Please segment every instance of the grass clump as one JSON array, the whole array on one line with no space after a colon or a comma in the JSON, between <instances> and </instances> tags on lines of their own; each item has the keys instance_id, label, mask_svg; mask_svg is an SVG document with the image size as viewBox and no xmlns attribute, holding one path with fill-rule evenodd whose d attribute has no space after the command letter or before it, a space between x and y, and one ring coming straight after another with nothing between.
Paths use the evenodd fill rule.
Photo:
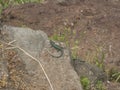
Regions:
<instances>
[{"instance_id":1,"label":"grass clump","mask_svg":"<svg viewBox=\"0 0 120 90\"><path fill-rule=\"evenodd\" d=\"M45 0L0 0L0 15L2 11L2 10L12 5L16 5L21 4L33 2L40 3L41 3Z\"/></svg>"},{"instance_id":2,"label":"grass clump","mask_svg":"<svg viewBox=\"0 0 120 90\"><path fill-rule=\"evenodd\" d=\"M87 77L83 76L80 78L80 81L83 87L83 90L106 90L106 87L105 87L103 82L99 80L97 81L95 82L97 83L91 84L91 83L89 79Z\"/></svg>"},{"instance_id":3,"label":"grass clump","mask_svg":"<svg viewBox=\"0 0 120 90\"><path fill-rule=\"evenodd\" d=\"M112 68L109 72L109 80L112 81L119 82L120 84L120 71L113 69Z\"/></svg>"},{"instance_id":4,"label":"grass clump","mask_svg":"<svg viewBox=\"0 0 120 90\"><path fill-rule=\"evenodd\" d=\"M82 85L84 90L90 90L90 81L86 76L85 78L84 76L80 78L80 81Z\"/></svg>"},{"instance_id":5,"label":"grass clump","mask_svg":"<svg viewBox=\"0 0 120 90\"><path fill-rule=\"evenodd\" d=\"M68 46L70 50L71 48L71 54L72 58L77 58L79 55L78 50L79 52L79 41L81 41L75 38L76 36L76 32L77 34L76 30L71 30L71 28L69 27L65 27L61 30L55 30L54 33L50 38L53 40L60 42L64 42L67 46L67 48Z\"/></svg>"},{"instance_id":6,"label":"grass clump","mask_svg":"<svg viewBox=\"0 0 120 90\"><path fill-rule=\"evenodd\" d=\"M104 86L102 81L98 80L96 83L95 88L97 90L106 90L105 86Z\"/></svg>"},{"instance_id":7,"label":"grass clump","mask_svg":"<svg viewBox=\"0 0 120 90\"><path fill-rule=\"evenodd\" d=\"M97 51L96 56L95 54L94 61L95 65L104 70L105 66L104 68L104 63L105 55L103 51L99 48L95 51Z\"/></svg>"}]
</instances>

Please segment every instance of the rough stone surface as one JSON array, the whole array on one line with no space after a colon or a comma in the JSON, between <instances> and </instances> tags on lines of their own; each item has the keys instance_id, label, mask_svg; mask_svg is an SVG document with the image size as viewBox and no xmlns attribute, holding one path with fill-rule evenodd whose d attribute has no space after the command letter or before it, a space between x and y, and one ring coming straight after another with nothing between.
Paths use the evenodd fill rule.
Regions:
<instances>
[{"instance_id":1,"label":"rough stone surface","mask_svg":"<svg viewBox=\"0 0 120 90\"><path fill-rule=\"evenodd\" d=\"M45 41L48 39L46 34L44 32L40 31L34 31L28 28L24 29L25 28L15 28L14 26L14 28L10 26L3 26L3 28L2 33L6 34L3 36L7 37L5 36L7 35L10 41L14 41L15 40L14 44L15 42L15 46L16 44L19 48L20 47L26 51L27 52L34 57L38 57L37 58L39 57L39 53L41 52L45 45ZM36 70L36 62L35 62L31 59L27 57L29 56L26 56L23 52L19 52L20 56L22 59L27 59L25 60L24 61L26 65L26 67L28 71L35 70ZM31 65L32 64L34 65Z\"/></svg>"},{"instance_id":2,"label":"rough stone surface","mask_svg":"<svg viewBox=\"0 0 120 90\"><path fill-rule=\"evenodd\" d=\"M87 77L91 82L91 84L96 84L96 81L100 80L101 81L106 81L107 79L107 77L105 73L102 69L98 68L98 66L90 64L86 62L81 61L78 59L77 59L72 62L72 63L76 72L77 72L80 77Z\"/></svg>"},{"instance_id":3,"label":"rough stone surface","mask_svg":"<svg viewBox=\"0 0 120 90\"><path fill-rule=\"evenodd\" d=\"M43 32L39 30L40 31L33 31L32 29L26 28L21 28L9 26L3 26L3 28L1 32L2 37L1 40L6 42L10 42L14 45L23 49L28 53L40 61L44 68L53 86L54 90L82 90L82 88L79 79L70 62L70 58L68 49L64 49L64 54L63 56L59 58L55 58L51 56L48 52L48 50L54 53L57 53L55 49L51 47L48 41L49 41L46 34ZM15 55L16 57L20 57L20 60L22 60L24 69L25 74L23 73L22 77L25 77L23 78L22 79L23 82L21 84L18 78L19 86L18 88L13 87L12 90L16 90L21 89L22 85L23 87L25 83L26 84L26 88L21 90L51 90L50 86L41 68L38 63L32 59L18 48L15 48L14 51L17 52L17 56ZM16 66L16 67L20 67L20 65L22 66L22 64L21 64ZM17 61L17 59L11 59L16 61L13 62ZM14 41L15 39L15 42L11 42ZM13 68L15 69L17 68ZM8 73L10 73L9 71ZM19 75L20 77L20 74Z\"/></svg>"}]
</instances>

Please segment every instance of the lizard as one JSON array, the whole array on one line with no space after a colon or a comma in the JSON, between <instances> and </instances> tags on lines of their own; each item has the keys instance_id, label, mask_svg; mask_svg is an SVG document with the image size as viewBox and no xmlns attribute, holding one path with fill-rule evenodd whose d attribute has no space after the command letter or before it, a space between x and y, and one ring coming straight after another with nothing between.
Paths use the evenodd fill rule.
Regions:
<instances>
[{"instance_id":1,"label":"lizard","mask_svg":"<svg viewBox=\"0 0 120 90\"><path fill-rule=\"evenodd\" d=\"M50 55L56 58L60 58L63 54L64 53L63 50L64 48L56 44L54 41L50 40L50 45L54 48L59 52L60 52L60 55L56 56L49 52Z\"/></svg>"}]
</instances>

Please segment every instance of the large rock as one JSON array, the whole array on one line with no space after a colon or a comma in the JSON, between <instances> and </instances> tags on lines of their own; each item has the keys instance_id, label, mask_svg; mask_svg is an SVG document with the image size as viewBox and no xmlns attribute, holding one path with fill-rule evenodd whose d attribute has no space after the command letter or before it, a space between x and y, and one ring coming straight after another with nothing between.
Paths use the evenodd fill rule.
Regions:
<instances>
[{"instance_id":1,"label":"large rock","mask_svg":"<svg viewBox=\"0 0 120 90\"><path fill-rule=\"evenodd\" d=\"M41 63L47 75L50 80L51 84L52 85L54 90L82 90L82 89L79 78L71 65L70 61L70 57L68 49L64 49L64 53L62 57L58 58L55 58L51 56L48 52L48 50L52 52L53 54L57 54L56 50L50 46L49 41L47 35L43 32L39 30L40 31L35 31L31 29L27 28L21 28L9 26L3 26L2 30L1 31L1 37L0 39L5 42L10 42L17 47L13 49L13 47L10 47L7 49L11 50L12 48L15 52L14 58L12 58L13 63L14 62L18 62L16 61L19 60L19 64L21 60L22 64L16 65L16 63L14 63L16 66L17 67L13 69L18 69L13 71L15 72L20 71L20 73L24 71L25 72L21 74L23 75L17 74L19 78L20 79L16 79L16 86L15 86L10 90L16 90L20 89L25 90L52 90L48 82L48 80L44 74L44 73L40 65L40 63ZM6 88L10 87L11 83L6 86ZM34 58L31 58L28 54L28 53L34 57ZM11 59L6 62L10 63ZM34 60L38 60L37 62ZM19 59L15 59L18 58L19 56ZM35 57L37 59L34 59ZM19 68L19 69L16 68L20 67ZM10 73L9 70L8 73ZM19 49L21 48L22 50ZM13 79L12 77L11 80ZM14 79L13 81L15 81ZM6 90L5 88L4 90ZM14 42L11 42L12 41ZM22 68L24 69L21 69Z\"/></svg>"},{"instance_id":2,"label":"large rock","mask_svg":"<svg viewBox=\"0 0 120 90\"><path fill-rule=\"evenodd\" d=\"M87 62L84 62L84 61L80 59L75 59L77 60L73 60L72 63L74 67L75 70L79 76L80 77L86 77L90 80L91 84L96 84L98 80L99 82L99 80L102 81L106 81L107 80L107 76L105 72L103 71L104 70L95 65L91 64Z\"/></svg>"}]
</instances>

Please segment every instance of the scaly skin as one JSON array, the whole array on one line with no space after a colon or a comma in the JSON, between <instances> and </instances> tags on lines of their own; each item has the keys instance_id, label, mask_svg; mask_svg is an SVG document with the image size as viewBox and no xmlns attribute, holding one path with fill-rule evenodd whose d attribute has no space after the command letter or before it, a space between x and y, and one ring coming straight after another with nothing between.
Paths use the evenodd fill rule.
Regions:
<instances>
[{"instance_id":1,"label":"scaly skin","mask_svg":"<svg viewBox=\"0 0 120 90\"><path fill-rule=\"evenodd\" d=\"M53 55L50 53L50 55L56 58L60 58L63 54L63 47L60 46L56 44L55 43L54 41L50 40L50 42L51 46L57 50L59 53L60 51L60 55L57 56Z\"/></svg>"}]
</instances>

